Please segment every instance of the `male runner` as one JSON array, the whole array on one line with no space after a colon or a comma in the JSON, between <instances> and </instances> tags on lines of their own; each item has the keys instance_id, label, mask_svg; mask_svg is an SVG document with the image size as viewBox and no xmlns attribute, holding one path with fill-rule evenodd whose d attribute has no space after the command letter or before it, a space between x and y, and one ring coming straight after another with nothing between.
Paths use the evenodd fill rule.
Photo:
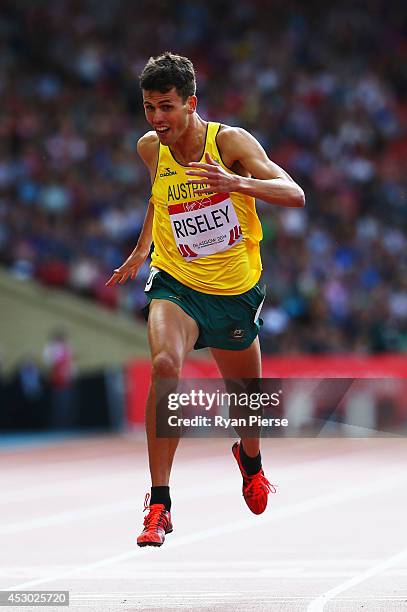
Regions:
<instances>
[{"instance_id":1,"label":"male runner","mask_svg":"<svg viewBox=\"0 0 407 612\"><path fill-rule=\"evenodd\" d=\"M285 207L303 207L304 193L285 171L271 161L256 139L243 129L205 121L198 115L194 67L189 59L168 52L148 61L140 77L146 118L152 129L138 141L138 153L150 172L152 193L142 231L134 251L107 282L108 286L134 279L154 244L150 276L145 289L148 301L148 337L151 351L152 379L146 410L146 425L150 469L152 482L151 493L146 495L145 507L149 512L144 521L144 528L137 540L139 546L161 546L167 533L172 531L169 477L179 438L159 438L156 434L156 386L161 379L179 379L185 356L194 348L209 347L224 379L261 378L261 359L258 335L258 312L265 295L258 284L261 268L259 243L262 237L261 225L256 213L255 198ZM259 436L245 438L234 444L232 450L243 477L243 496L252 513L259 514L265 510L271 486L262 470Z\"/></svg>"}]
</instances>

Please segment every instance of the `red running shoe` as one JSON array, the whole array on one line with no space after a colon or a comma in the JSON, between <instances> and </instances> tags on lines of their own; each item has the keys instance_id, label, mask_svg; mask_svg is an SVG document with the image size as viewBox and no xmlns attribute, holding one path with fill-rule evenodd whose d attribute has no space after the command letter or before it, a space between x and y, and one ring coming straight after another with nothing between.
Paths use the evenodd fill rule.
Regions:
<instances>
[{"instance_id":1,"label":"red running shoe","mask_svg":"<svg viewBox=\"0 0 407 612\"><path fill-rule=\"evenodd\" d=\"M259 514L263 513L267 506L269 492L276 493L276 487L267 480L262 469L254 475L248 475L244 469L240 457L240 442L235 442L232 448L233 454L237 462L243 478L243 485L242 490L245 501L250 510L255 514Z\"/></svg>"},{"instance_id":2,"label":"red running shoe","mask_svg":"<svg viewBox=\"0 0 407 612\"><path fill-rule=\"evenodd\" d=\"M171 533L173 529L170 512L166 511L164 504L157 504L149 505L148 503L150 496L148 492L145 497L144 506L144 511L149 510L148 514L144 519L144 529L137 539L137 543L139 547L150 546L154 546L159 547L164 543L166 534Z\"/></svg>"}]
</instances>

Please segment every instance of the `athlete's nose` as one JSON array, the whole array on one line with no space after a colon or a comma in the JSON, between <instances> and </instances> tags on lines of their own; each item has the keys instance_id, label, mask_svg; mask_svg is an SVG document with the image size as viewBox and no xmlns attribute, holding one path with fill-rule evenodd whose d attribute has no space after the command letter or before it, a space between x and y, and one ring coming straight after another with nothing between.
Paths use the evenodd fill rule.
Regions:
<instances>
[{"instance_id":1,"label":"athlete's nose","mask_svg":"<svg viewBox=\"0 0 407 612\"><path fill-rule=\"evenodd\" d=\"M153 117L152 120L154 125L157 126L158 126L163 123L164 114L162 111L158 110L157 110L153 113Z\"/></svg>"}]
</instances>

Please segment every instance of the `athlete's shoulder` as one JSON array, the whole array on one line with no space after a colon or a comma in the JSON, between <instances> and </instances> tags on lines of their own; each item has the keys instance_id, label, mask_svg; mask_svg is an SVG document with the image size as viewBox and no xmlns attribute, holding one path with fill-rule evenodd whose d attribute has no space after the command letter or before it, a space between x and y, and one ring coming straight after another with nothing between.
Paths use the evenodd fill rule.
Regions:
<instances>
[{"instance_id":1,"label":"athlete's shoulder","mask_svg":"<svg viewBox=\"0 0 407 612\"><path fill-rule=\"evenodd\" d=\"M243 151L249 146L253 144L256 140L248 131L240 127L234 127L222 124L217 134L216 141L219 150L222 157L229 166L234 160L239 159Z\"/></svg>"},{"instance_id":2,"label":"athlete's shoulder","mask_svg":"<svg viewBox=\"0 0 407 612\"><path fill-rule=\"evenodd\" d=\"M231 145L238 145L254 139L254 138L248 131L243 128L239 127L234 127L223 124L221 124L217 136L217 140L218 144Z\"/></svg>"},{"instance_id":3,"label":"athlete's shoulder","mask_svg":"<svg viewBox=\"0 0 407 612\"><path fill-rule=\"evenodd\" d=\"M158 137L155 131L149 131L139 138L137 145L137 151L140 156L145 163L149 163L152 159L156 157L158 149L159 142Z\"/></svg>"}]
</instances>

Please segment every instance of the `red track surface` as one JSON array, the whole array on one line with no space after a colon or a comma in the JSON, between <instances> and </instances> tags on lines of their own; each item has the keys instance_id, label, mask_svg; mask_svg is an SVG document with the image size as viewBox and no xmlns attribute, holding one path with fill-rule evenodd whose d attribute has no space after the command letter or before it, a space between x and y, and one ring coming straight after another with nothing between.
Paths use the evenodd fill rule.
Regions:
<instances>
[{"instance_id":1,"label":"red track surface","mask_svg":"<svg viewBox=\"0 0 407 612\"><path fill-rule=\"evenodd\" d=\"M279 487L277 495L272 495L266 512L260 518L251 514L242 500L240 476L230 451L231 440L183 440L176 457L172 484L174 529L161 549L139 549L134 542L141 528L143 499L149 483L144 442L128 436L68 441L35 449L25 448L0 452L1 515L0 588L4 590L69 590L72 610L109 610L301 611L407 610L407 445L405 439L351 440L311 439L263 440L263 456L268 478Z\"/></svg>"}]
</instances>

